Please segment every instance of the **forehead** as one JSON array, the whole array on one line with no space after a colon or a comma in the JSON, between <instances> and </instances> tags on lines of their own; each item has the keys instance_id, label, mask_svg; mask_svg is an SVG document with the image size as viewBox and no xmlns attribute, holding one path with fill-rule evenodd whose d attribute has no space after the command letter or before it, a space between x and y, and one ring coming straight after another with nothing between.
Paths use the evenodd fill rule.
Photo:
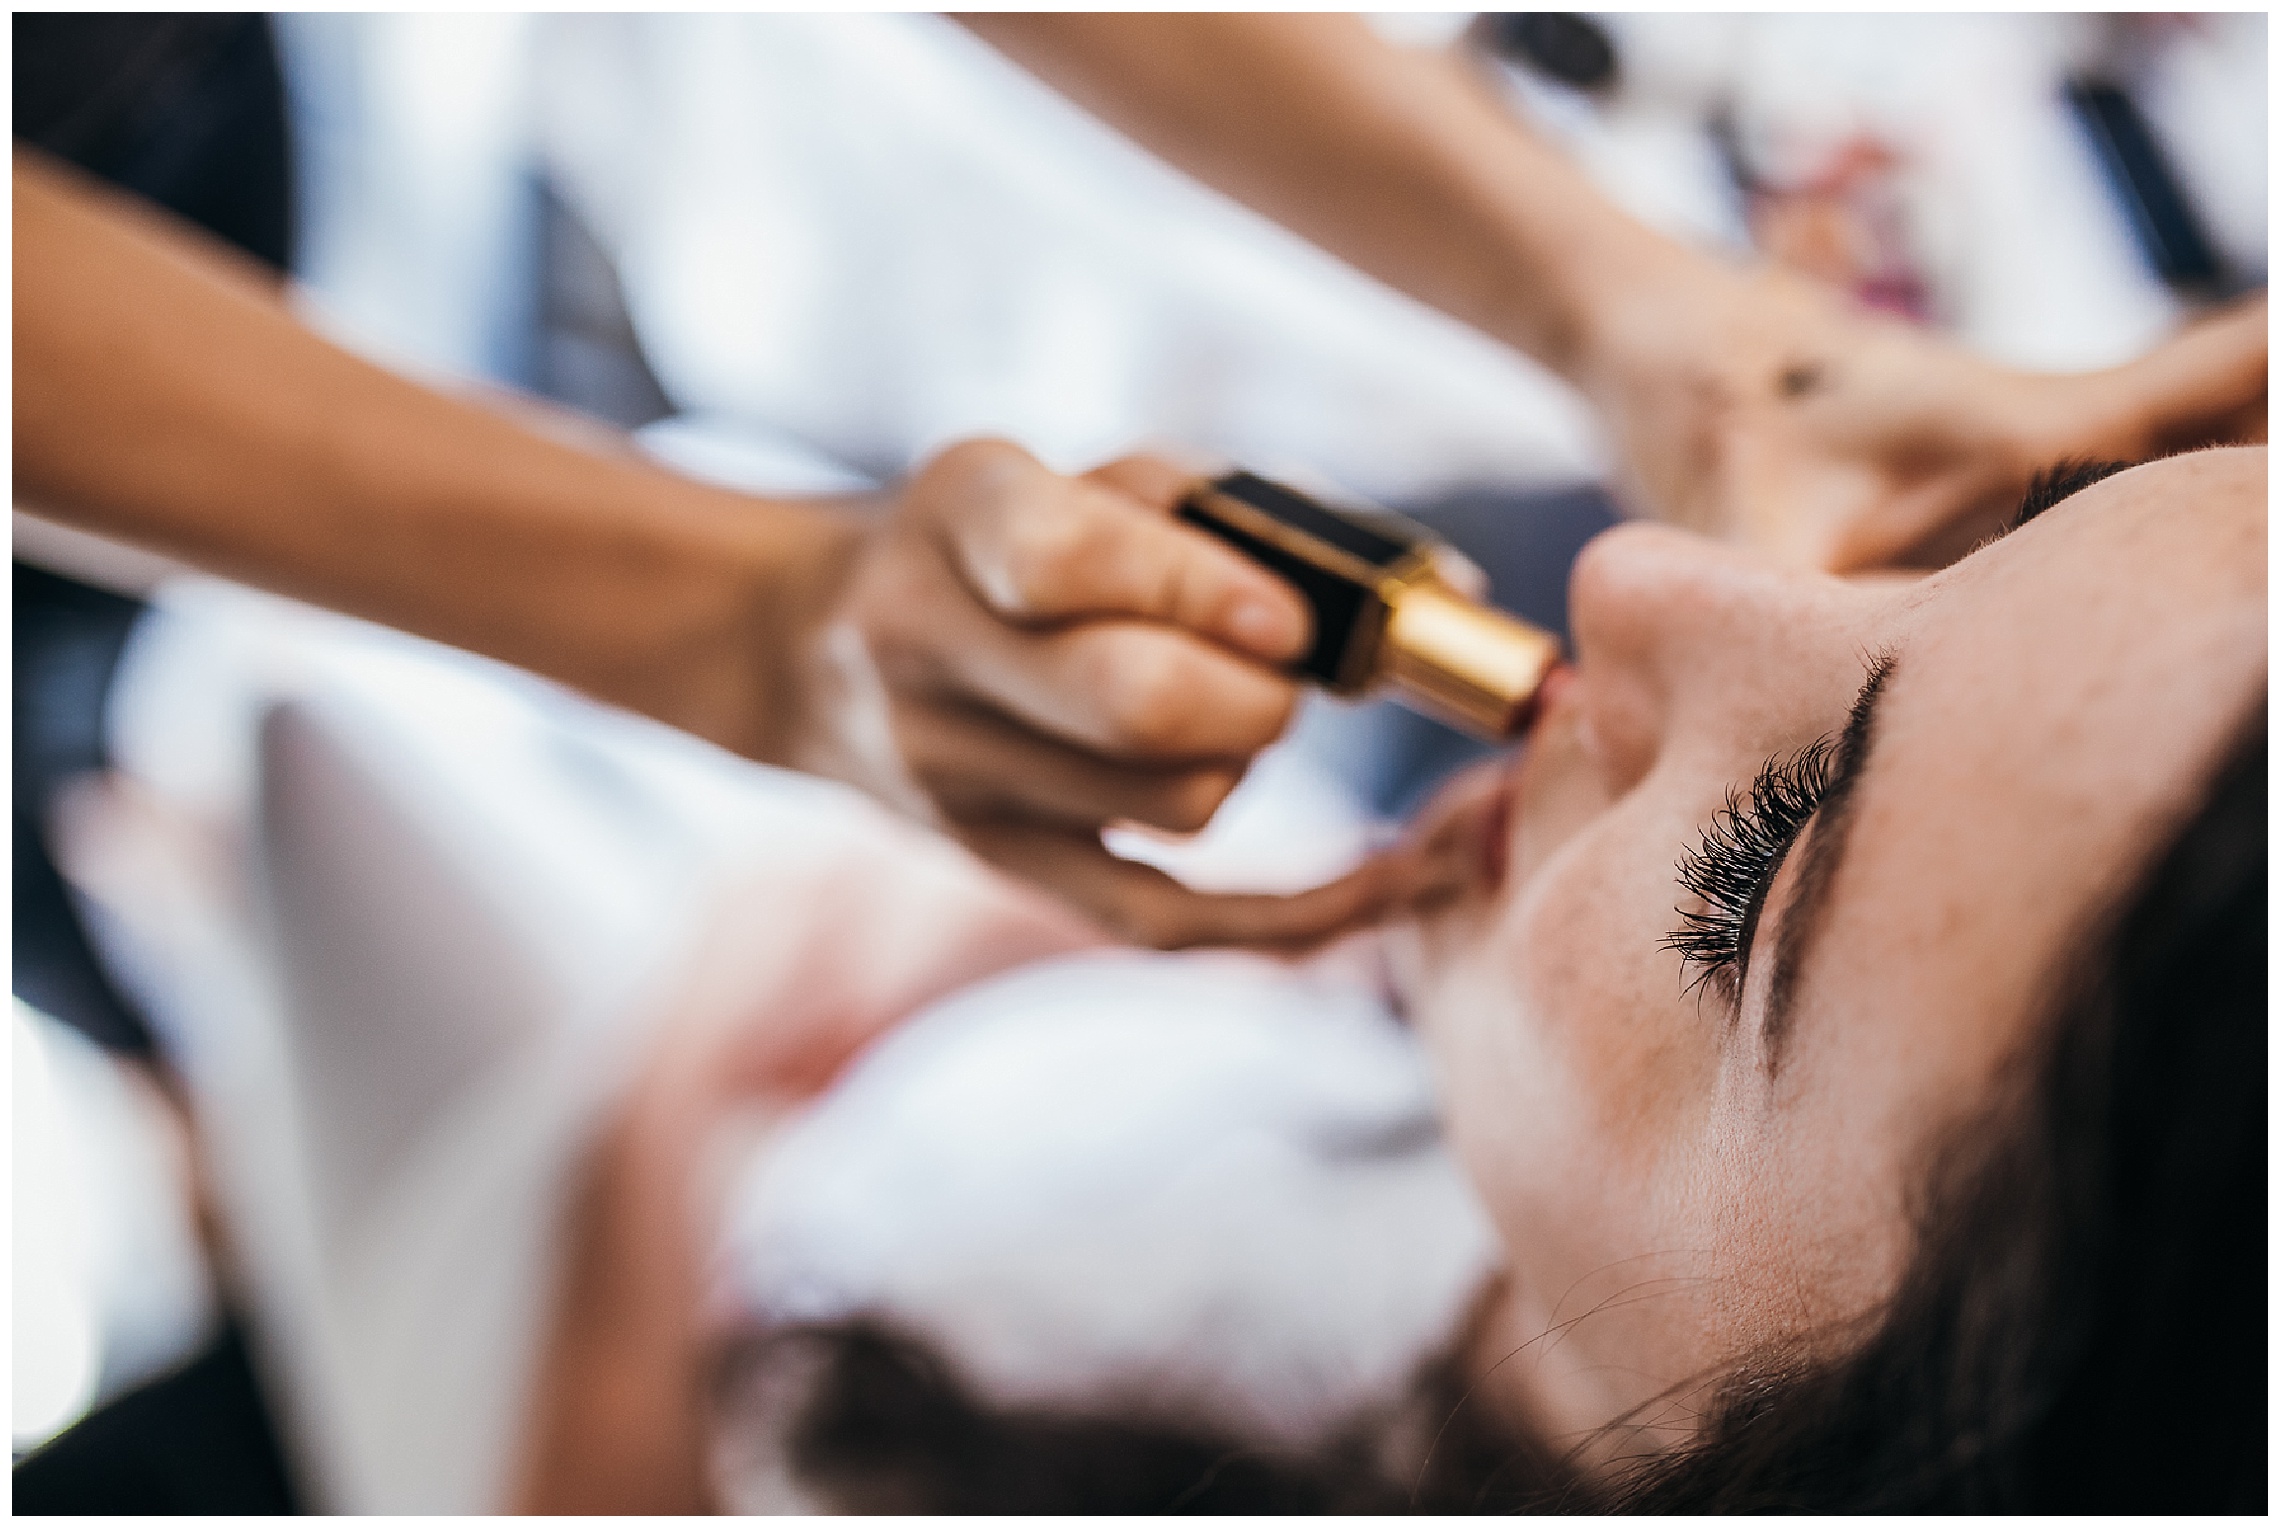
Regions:
<instances>
[{"instance_id":1,"label":"forehead","mask_svg":"<svg viewBox=\"0 0 2280 1528\"><path fill-rule=\"evenodd\" d=\"M2219 748L2263 682L2265 533L2263 453L2208 453L2138 468L2099 485L1921 587L1894 611L1887 639L1896 660L1823 935L1800 983L1799 1043L1820 1014L1822 1063L1888 1078L1893 1129L1922 1129L1928 1100L1970 1101L2037 1012L2055 962L2087 918L2139 871L2162 828L2188 809Z\"/></svg>"}]
</instances>

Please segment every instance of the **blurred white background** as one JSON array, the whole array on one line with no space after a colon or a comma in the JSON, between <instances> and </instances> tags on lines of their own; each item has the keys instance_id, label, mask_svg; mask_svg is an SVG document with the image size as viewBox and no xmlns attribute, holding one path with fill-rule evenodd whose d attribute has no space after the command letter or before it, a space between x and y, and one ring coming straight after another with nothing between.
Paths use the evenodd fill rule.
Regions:
<instances>
[{"instance_id":1,"label":"blurred white background","mask_svg":"<svg viewBox=\"0 0 2280 1528\"><path fill-rule=\"evenodd\" d=\"M609 415L691 470L787 492L889 480L956 436L1002 431L1067 469L1154 442L1301 473L1399 504L1465 485L1544 485L1596 479L1605 461L1586 412L1548 373L1361 277L1128 146L944 20L928 16L315 16L279 22L299 152L300 301L334 335L416 374L538 387ZM342 862L371 866L396 842L429 846L378 880L406 899L489 910L465 977L430 971L428 991L489 994L539 1028L630 992L723 848L724 803L759 779L485 664L197 580L164 584L115 699L122 775L60 827L58 857L190 1080L214 1136L206 1145L274 1340L295 1348L301 1446L349 1505L418 1396L376 1410L325 1395L340 1366L408 1319L341 1259L442 1278L411 1245L376 1253L413 1184L449 1178L439 1159L412 1163L353 1233L253 1201L304 1195L299 1114L317 1107L270 1034L286 993L263 888L284 845L260 721L284 697L317 704L351 776L385 785L337 799ZM1618 71L1596 91L1500 63L1508 98L1639 216L1709 248L1771 247L2012 363L2065 369L2111 364L2149 346L2191 307L2153 268L2060 86L2087 73L2125 84L2164 148L2234 286L2262 284L2266 267L2267 19L2260 14L2131 18L2036 15L1600 17ZM19 1449L191 1348L212 1323L213 1293L168 1112L132 1076L20 1007L14 1019L15 1435ZM1469 17L1404 15L1382 24L1414 46L1454 45ZM1360 844L1367 825L1337 805L1274 833ZM475 1456L434 1501L491 1467Z\"/></svg>"},{"instance_id":2,"label":"blurred white background","mask_svg":"<svg viewBox=\"0 0 2280 1528\"><path fill-rule=\"evenodd\" d=\"M639 341L672 409L728 430L787 435L872 478L891 477L956 435L1001 429L1072 468L1153 438L1267 463L1288 458L1367 495L1409 500L1453 483L1588 476L1599 464L1589 422L1542 372L1364 279L1139 153L943 19L929 16L379 17L291 17L283 28L305 154L303 274L314 306L343 333L423 368L523 380L541 235L528 187L541 178L613 262ZM2137 18L2067 15L1719 16L1603 17L1618 63L1612 87L1588 94L1521 67L1500 68L1513 101L1644 219L1710 247L1744 248L1751 220L1736 168L1764 192L1876 204L1887 259L1923 288L1927 317L1995 358L2059 370L2113 363L2145 348L2185 311L2147 263L2059 86L2084 72L2126 81L2238 283L2261 285L2265 265L2266 23L2262 14ZM1419 46L1450 43L1467 18L1408 15L1384 27Z\"/></svg>"}]
</instances>

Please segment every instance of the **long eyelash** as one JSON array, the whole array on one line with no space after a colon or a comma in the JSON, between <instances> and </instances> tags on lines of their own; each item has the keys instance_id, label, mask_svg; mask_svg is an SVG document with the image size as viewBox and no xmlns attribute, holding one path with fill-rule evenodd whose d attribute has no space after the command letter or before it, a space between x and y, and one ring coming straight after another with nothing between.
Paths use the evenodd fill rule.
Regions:
<instances>
[{"instance_id":1,"label":"long eyelash","mask_svg":"<svg viewBox=\"0 0 2280 1528\"><path fill-rule=\"evenodd\" d=\"M1700 909L1677 908L1681 923L1662 943L1698 973L1688 991L1710 984L1730 1001L1739 1001L1739 977L1766 888L1827 791L1837 744L1834 737L1824 737L1787 758L1769 760L1744 792L1734 789L1703 831L1699 844L1683 853L1676 868L1681 888L1701 901Z\"/></svg>"}]
</instances>

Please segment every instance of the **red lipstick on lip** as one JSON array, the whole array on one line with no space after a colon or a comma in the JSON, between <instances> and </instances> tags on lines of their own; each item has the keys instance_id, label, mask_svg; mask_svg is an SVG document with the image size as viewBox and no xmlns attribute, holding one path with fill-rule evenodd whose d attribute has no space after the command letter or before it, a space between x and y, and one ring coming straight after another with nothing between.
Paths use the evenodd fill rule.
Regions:
<instances>
[{"instance_id":1,"label":"red lipstick on lip","mask_svg":"<svg viewBox=\"0 0 2280 1528\"><path fill-rule=\"evenodd\" d=\"M1552 668L1539 687L1521 727L1515 735L1524 738L1552 711L1579 677L1573 664L1562 660Z\"/></svg>"},{"instance_id":2,"label":"red lipstick on lip","mask_svg":"<svg viewBox=\"0 0 2280 1528\"><path fill-rule=\"evenodd\" d=\"M1493 801L1484 815L1479 846L1480 872L1488 890L1493 893L1501 888L1508 866L1508 844L1517 780L1508 770Z\"/></svg>"}]
</instances>

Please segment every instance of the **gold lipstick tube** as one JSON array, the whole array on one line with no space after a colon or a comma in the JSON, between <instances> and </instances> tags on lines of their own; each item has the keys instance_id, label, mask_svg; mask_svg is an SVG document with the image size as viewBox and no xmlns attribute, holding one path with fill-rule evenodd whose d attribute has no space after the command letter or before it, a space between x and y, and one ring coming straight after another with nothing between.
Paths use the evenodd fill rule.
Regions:
<instances>
[{"instance_id":1,"label":"gold lipstick tube","mask_svg":"<svg viewBox=\"0 0 2280 1528\"><path fill-rule=\"evenodd\" d=\"M1239 472L1191 488L1178 509L1179 518L1220 538L1293 584L1312 606L1314 644L1291 670L1341 695L1358 695L1388 684L1408 704L1483 738L1506 739L1526 729L1541 685L1561 656L1554 634L1479 603L1451 584L1441 572L1441 542L1426 528L1388 512L1338 510L1254 474Z\"/></svg>"}]
</instances>

